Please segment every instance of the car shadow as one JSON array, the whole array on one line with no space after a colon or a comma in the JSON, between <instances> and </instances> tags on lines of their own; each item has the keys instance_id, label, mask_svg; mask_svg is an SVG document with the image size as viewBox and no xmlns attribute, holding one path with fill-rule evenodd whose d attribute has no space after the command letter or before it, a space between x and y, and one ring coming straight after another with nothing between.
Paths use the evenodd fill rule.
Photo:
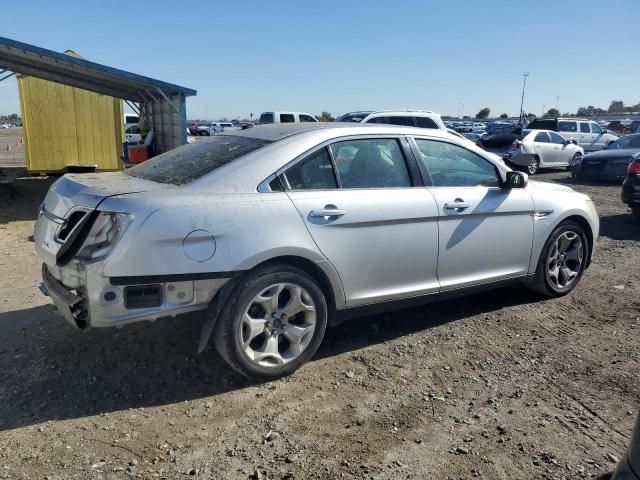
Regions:
<instances>
[{"instance_id":1,"label":"car shadow","mask_svg":"<svg viewBox=\"0 0 640 480\"><path fill-rule=\"evenodd\" d=\"M51 185L56 179L55 177L39 178L41 177L25 177L16 179L13 183L5 184L0 184L0 224L4 224L16 221L35 221L37 217L38 207L43 201L48 190Z\"/></svg>"},{"instance_id":2,"label":"car shadow","mask_svg":"<svg viewBox=\"0 0 640 480\"><path fill-rule=\"evenodd\" d=\"M202 316L192 314L150 323L133 324L120 329L98 329L81 332L66 324L51 304L0 314L0 431L56 420L73 419L133 408L159 406L217 395L257 384L231 371L211 347L200 356L195 352ZM542 297L522 289L504 289L469 297L350 321L328 330L315 360L334 356L391 340L405 335L461 320L471 315L498 310L509 306L540 301Z\"/></svg>"},{"instance_id":3,"label":"car shadow","mask_svg":"<svg viewBox=\"0 0 640 480\"><path fill-rule=\"evenodd\" d=\"M600 219L600 236L607 237L614 240L627 240L640 241L640 222L630 213L624 214L601 216Z\"/></svg>"},{"instance_id":4,"label":"car shadow","mask_svg":"<svg viewBox=\"0 0 640 480\"><path fill-rule=\"evenodd\" d=\"M560 178L555 178L545 181L550 181L556 183L572 186L570 185L596 186L610 187L613 186L622 186L622 181L593 180L577 179L572 178L571 176Z\"/></svg>"}]
</instances>

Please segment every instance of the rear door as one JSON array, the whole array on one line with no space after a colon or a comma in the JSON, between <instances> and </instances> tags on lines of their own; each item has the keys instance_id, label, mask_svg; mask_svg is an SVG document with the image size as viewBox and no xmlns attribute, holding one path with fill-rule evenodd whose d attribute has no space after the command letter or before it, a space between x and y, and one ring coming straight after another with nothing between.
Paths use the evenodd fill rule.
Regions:
<instances>
[{"instance_id":1,"label":"rear door","mask_svg":"<svg viewBox=\"0 0 640 480\"><path fill-rule=\"evenodd\" d=\"M342 281L348 307L438 292L439 285L436 273L438 245L438 209L434 198L422 185L418 170L407 143L403 137L354 137L320 146L303 157L280 175L288 193L318 247L336 269Z\"/></svg>"},{"instance_id":2,"label":"rear door","mask_svg":"<svg viewBox=\"0 0 640 480\"><path fill-rule=\"evenodd\" d=\"M553 166L556 162L556 152L555 145L552 143L548 133L543 131L536 134L533 140L534 150L540 161L540 167Z\"/></svg>"},{"instance_id":3,"label":"rear door","mask_svg":"<svg viewBox=\"0 0 640 480\"><path fill-rule=\"evenodd\" d=\"M533 202L530 194L525 188L513 189L501 189L499 172L493 164L479 155L458 145L438 140L415 138L416 146L423 166L429 174L432 186L428 188L436 198L439 214L439 251L437 273L442 292L482 284L523 277L527 274L530 260L533 236Z\"/></svg>"},{"instance_id":4,"label":"rear door","mask_svg":"<svg viewBox=\"0 0 640 480\"><path fill-rule=\"evenodd\" d=\"M557 132L562 134L565 138L570 139L572 138L579 142L578 133L578 126L576 121L570 120L558 120Z\"/></svg>"},{"instance_id":5,"label":"rear door","mask_svg":"<svg viewBox=\"0 0 640 480\"><path fill-rule=\"evenodd\" d=\"M555 150L555 155L554 153L555 160L554 164L557 166L568 166L572 159L576 149L573 144L568 144L565 139L560 135L554 132L548 132Z\"/></svg>"}]
</instances>

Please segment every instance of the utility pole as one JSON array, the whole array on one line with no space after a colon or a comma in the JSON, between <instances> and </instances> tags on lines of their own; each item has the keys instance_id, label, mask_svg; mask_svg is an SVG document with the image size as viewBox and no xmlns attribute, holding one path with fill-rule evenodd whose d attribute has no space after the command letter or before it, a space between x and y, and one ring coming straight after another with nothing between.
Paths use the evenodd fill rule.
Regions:
<instances>
[{"instance_id":1,"label":"utility pole","mask_svg":"<svg viewBox=\"0 0 640 480\"><path fill-rule=\"evenodd\" d=\"M523 111L523 105L525 90L527 77L529 76L529 72L526 72L522 74L524 79L523 82L522 94L521 98L520 117L519 123L522 124L523 116L524 112Z\"/></svg>"},{"instance_id":2,"label":"utility pole","mask_svg":"<svg viewBox=\"0 0 640 480\"><path fill-rule=\"evenodd\" d=\"M542 110L542 115L540 116L544 116L544 115L546 111L545 112L546 105L543 105Z\"/></svg>"},{"instance_id":3,"label":"utility pole","mask_svg":"<svg viewBox=\"0 0 640 480\"><path fill-rule=\"evenodd\" d=\"M556 100L555 108L557 111L558 107L559 95L558 97L557 95Z\"/></svg>"}]
</instances>

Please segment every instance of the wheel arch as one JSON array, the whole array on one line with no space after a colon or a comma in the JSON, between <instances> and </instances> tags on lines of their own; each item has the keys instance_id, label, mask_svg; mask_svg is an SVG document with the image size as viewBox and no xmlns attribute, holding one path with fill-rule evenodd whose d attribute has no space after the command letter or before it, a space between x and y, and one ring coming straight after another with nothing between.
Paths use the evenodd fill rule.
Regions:
<instances>
[{"instance_id":1,"label":"wheel arch","mask_svg":"<svg viewBox=\"0 0 640 480\"><path fill-rule=\"evenodd\" d=\"M258 269L279 264L293 266L305 272L318 282L327 302L328 322L330 326L339 323L337 319L336 310L345 306L345 298L341 280L331 264L326 260L318 262L302 256L288 254L275 256L257 263L225 284L216 294L210 303L208 313L201 329L197 352L203 352L208 344L216 322L222 308L243 276Z\"/></svg>"},{"instance_id":2,"label":"wheel arch","mask_svg":"<svg viewBox=\"0 0 640 480\"><path fill-rule=\"evenodd\" d=\"M576 223L582 227L587 237L588 243L588 255L586 268L590 265L592 257L594 244L594 233L592 229L591 225L587 219L583 216L576 214L572 214L567 217L562 219L558 224L559 225L567 221L572 221Z\"/></svg>"}]
</instances>

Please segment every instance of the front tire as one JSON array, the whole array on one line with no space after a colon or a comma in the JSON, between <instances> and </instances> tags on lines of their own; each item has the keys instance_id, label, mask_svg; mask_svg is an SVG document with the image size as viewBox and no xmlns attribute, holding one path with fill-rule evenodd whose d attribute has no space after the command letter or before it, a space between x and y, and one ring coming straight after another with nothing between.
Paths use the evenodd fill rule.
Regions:
<instances>
[{"instance_id":1,"label":"front tire","mask_svg":"<svg viewBox=\"0 0 640 480\"><path fill-rule=\"evenodd\" d=\"M575 153L572 158L567 168L568 171L573 172L573 168L575 164L579 161L582 155L579 153ZM573 179L574 178L573 175L572 175Z\"/></svg>"},{"instance_id":2,"label":"front tire","mask_svg":"<svg viewBox=\"0 0 640 480\"><path fill-rule=\"evenodd\" d=\"M262 381L275 379L291 374L310 359L318 349L326 330L328 315L327 303L323 293L316 281L303 270L283 264L275 264L251 272L239 282L220 314L214 328L214 344L222 357L234 370L247 377Z\"/></svg>"},{"instance_id":3,"label":"front tire","mask_svg":"<svg viewBox=\"0 0 640 480\"><path fill-rule=\"evenodd\" d=\"M565 221L555 228L547 240L539 258L534 280L531 288L545 295L556 297L564 296L574 289L580 280L588 260L589 244L587 236L582 226L572 221Z\"/></svg>"}]
</instances>

